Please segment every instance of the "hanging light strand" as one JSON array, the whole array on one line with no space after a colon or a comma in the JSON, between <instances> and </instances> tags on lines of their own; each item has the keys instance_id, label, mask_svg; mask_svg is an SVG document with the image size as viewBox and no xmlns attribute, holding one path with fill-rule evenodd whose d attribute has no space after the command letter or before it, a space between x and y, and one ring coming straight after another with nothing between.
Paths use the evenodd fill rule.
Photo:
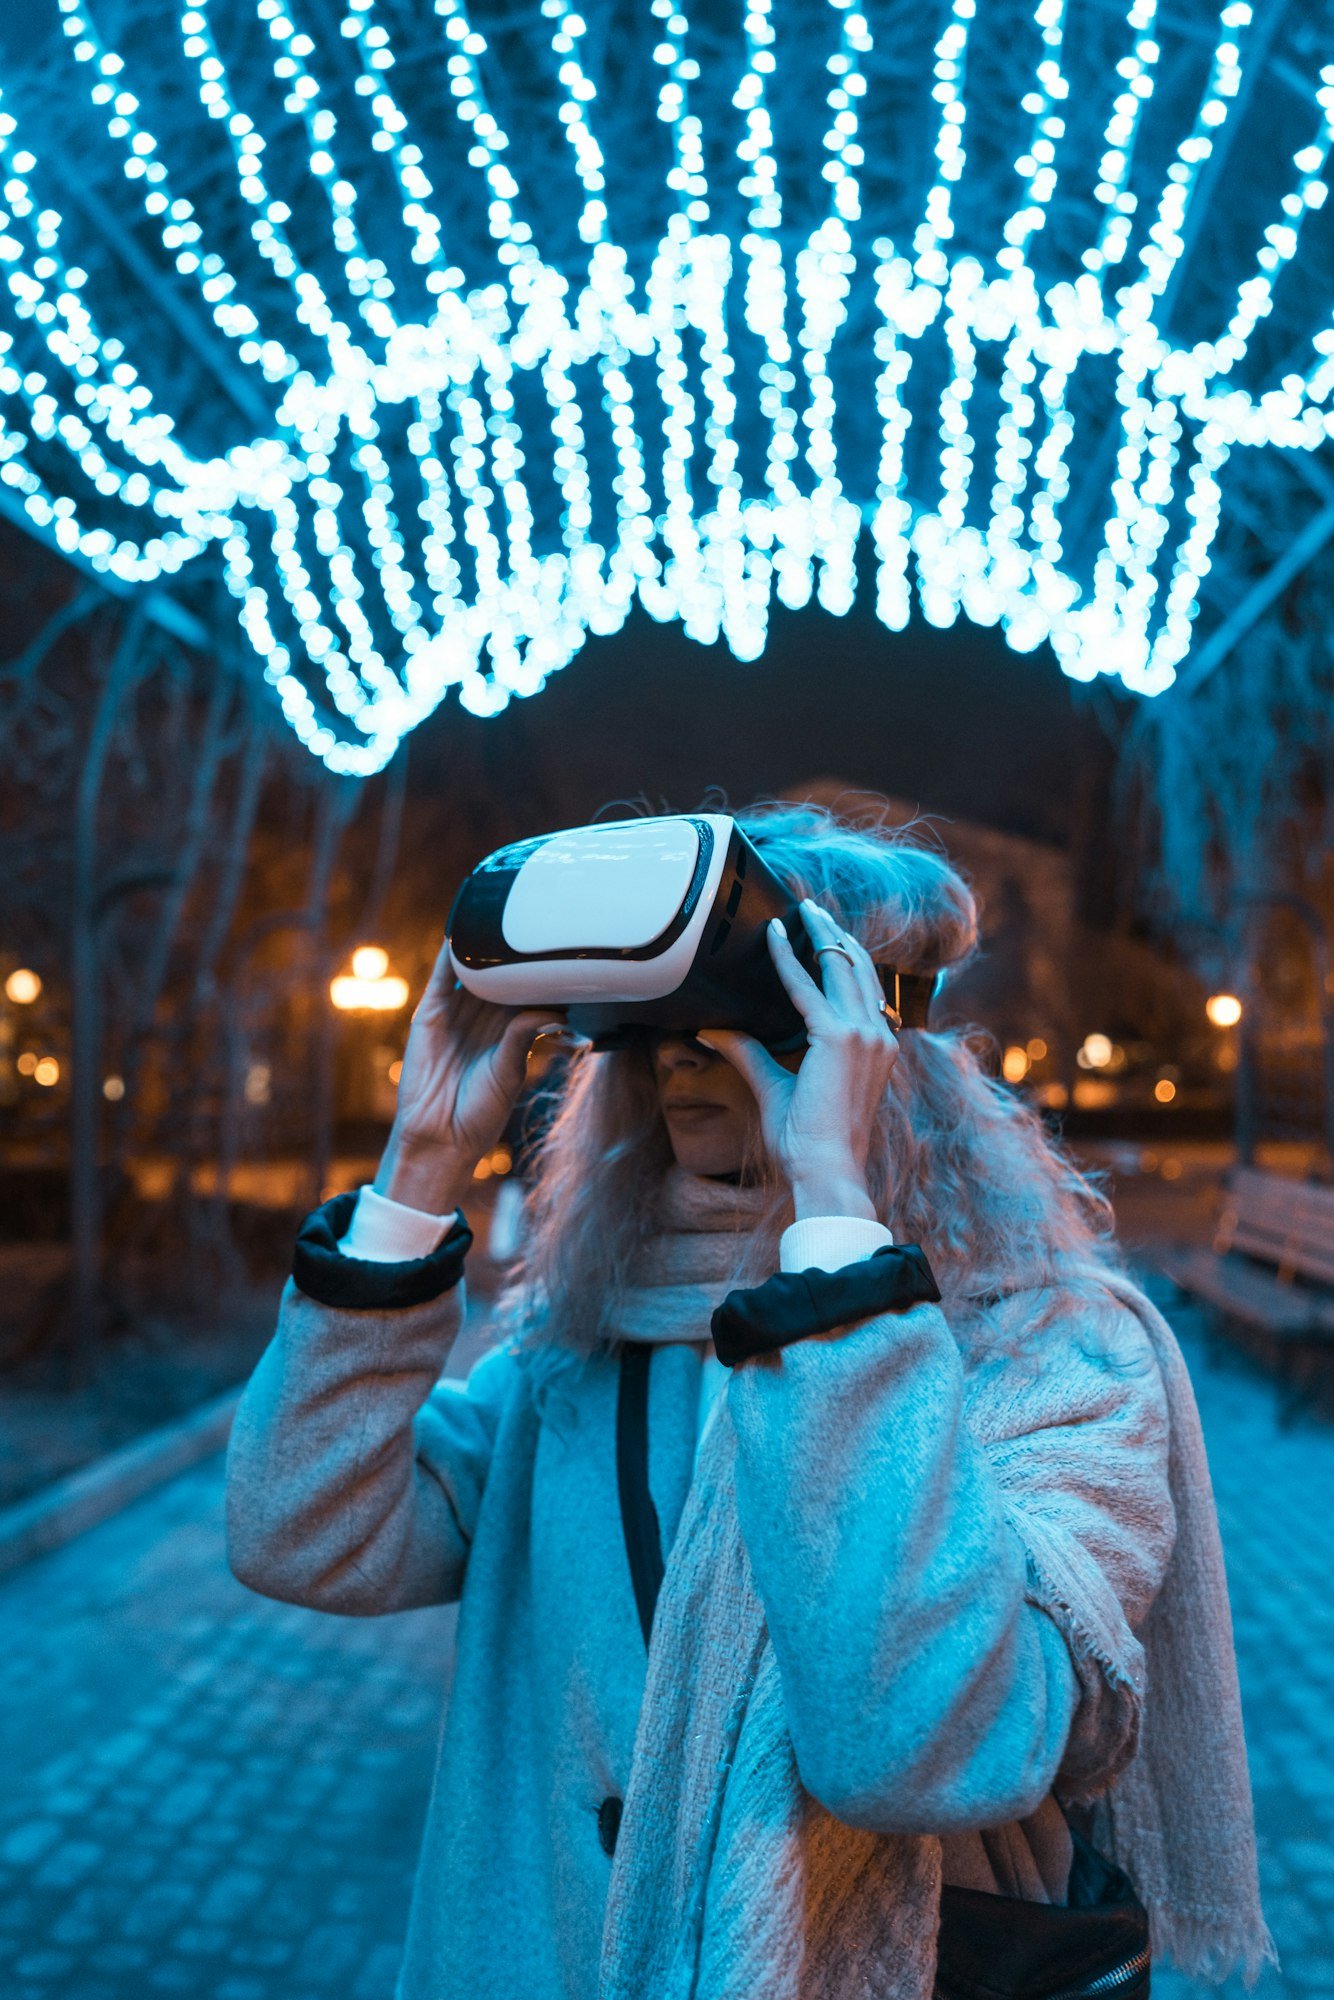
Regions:
<instances>
[{"instance_id":1,"label":"hanging light strand","mask_svg":"<svg viewBox=\"0 0 1334 2000\"><path fill-rule=\"evenodd\" d=\"M372 772L448 691L481 716L538 691L592 633L615 632L635 604L749 660L764 651L770 602L849 609L862 527L870 528L879 616L901 630L916 594L929 621L998 623L1017 650L1048 642L1073 677L1111 672L1145 695L1169 686L1187 653L1236 450L1319 451L1334 435L1334 324L1314 331L1310 359L1253 394L1241 374L1326 191L1334 122L1334 65L1312 83L1315 119L1215 336L1182 347L1161 323L1219 133L1238 101L1253 7L1225 0L1200 104L1154 195L1145 197L1140 133L1162 64L1157 0L1130 0L1095 172L1082 175L1066 127L1066 0L1033 0L1037 55L1015 101L1027 134L1014 165L1020 188L991 250L960 246L956 196L968 172L968 66L978 0L953 0L933 50L934 168L914 229L867 239L863 169L876 48L868 19L851 0L826 0L820 138L823 211L810 221L810 191L783 188L772 101L784 51L771 0L746 0L725 114L736 119L736 185L709 187L706 144L719 93L683 5L651 0L657 119L668 143L662 231L637 264L615 235L586 19L569 0L533 0L547 33L582 268L538 244L553 194L523 189L524 136L505 131L486 86L493 53L463 0L433 0L441 72L482 202L484 253L451 242L397 40L405 25L373 0L346 0L338 24L346 71L303 25L301 0L253 0L282 117L275 124L254 68L228 67L207 0L182 8L179 50L206 125L220 129L243 227L182 193L120 55L99 37L88 0L57 0L68 50L170 269L275 411L268 435L239 435L222 453L192 453L189 423L162 403L153 354L99 319L42 164L0 98L0 480L39 534L122 583L152 584L217 546L239 620L291 727L335 771ZM1064 526L1088 365L1115 367L1116 455L1095 547L1069 550ZM1051 278L1044 241L1058 178L1066 203L1091 196L1091 234L1071 275ZM859 380L876 415L868 491L844 440ZM398 212L375 208L353 165L368 143L392 177ZM910 455L913 418L935 422L933 448ZM849 334L870 322L869 357Z\"/></svg>"}]
</instances>

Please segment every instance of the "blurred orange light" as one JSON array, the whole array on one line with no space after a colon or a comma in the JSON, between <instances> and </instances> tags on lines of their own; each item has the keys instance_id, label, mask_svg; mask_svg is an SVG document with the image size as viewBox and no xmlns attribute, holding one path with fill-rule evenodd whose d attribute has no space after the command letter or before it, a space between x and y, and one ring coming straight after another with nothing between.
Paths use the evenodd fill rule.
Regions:
<instances>
[{"instance_id":1,"label":"blurred orange light","mask_svg":"<svg viewBox=\"0 0 1334 2000\"><path fill-rule=\"evenodd\" d=\"M33 1079L39 1086L52 1087L60 1080L60 1064L54 1057L47 1056L41 1058L36 1062L32 1072Z\"/></svg>"},{"instance_id":2,"label":"blurred orange light","mask_svg":"<svg viewBox=\"0 0 1334 2000\"><path fill-rule=\"evenodd\" d=\"M330 993L334 1006L344 1011L396 1011L406 1004L409 989L406 981L398 976L367 978L354 975L339 975L330 982Z\"/></svg>"},{"instance_id":3,"label":"blurred orange light","mask_svg":"<svg viewBox=\"0 0 1334 2000\"><path fill-rule=\"evenodd\" d=\"M1154 1085L1154 1096L1157 1101L1164 1104L1172 1102L1177 1094L1177 1086L1170 1078L1160 1078Z\"/></svg>"},{"instance_id":4,"label":"blurred orange light","mask_svg":"<svg viewBox=\"0 0 1334 2000\"><path fill-rule=\"evenodd\" d=\"M1042 1037L1034 1037L1028 1041L1026 1051L1031 1063L1037 1063L1045 1059L1048 1053L1048 1044Z\"/></svg>"},{"instance_id":5,"label":"blurred orange light","mask_svg":"<svg viewBox=\"0 0 1334 2000\"><path fill-rule=\"evenodd\" d=\"M8 999L15 1004L26 1005L35 1002L42 992L42 980L36 972L28 968L17 968L9 974L5 982L5 992Z\"/></svg>"},{"instance_id":6,"label":"blurred orange light","mask_svg":"<svg viewBox=\"0 0 1334 2000\"><path fill-rule=\"evenodd\" d=\"M1085 1037L1076 1059L1081 1067L1095 1069L1106 1068L1112 1063L1115 1046L1107 1035L1100 1033L1091 1033Z\"/></svg>"},{"instance_id":7,"label":"blurred orange light","mask_svg":"<svg viewBox=\"0 0 1334 2000\"><path fill-rule=\"evenodd\" d=\"M1107 1108L1116 1102L1117 1088L1111 1081L1100 1078L1080 1078L1074 1086L1074 1103L1077 1108L1093 1110Z\"/></svg>"},{"instance_id":8,"label":"blurred orange light","mask_svg":"<svg viewBox=\"0 0 1334 2000\"><path fill-rule=\"evenodd\" d=\"M357 979L367 981L379 981L387 974L389 961L387 952L378 946L364 945L354 950L351 961L353 973Z\"/></svg>"},{"instance_id":9,"label":"blurred orange light","mask_svg":"<svg viewBox=\"0 0 1334 2000\"><path fill-rule=\"evenodd\" d=\"M1009 1045L1004 1050L1002 1062L1002 1073L1006 1082L1015 1083L1022 1081L1031 1066L1028 1052L1024 1047L1017 1045Z\"/></svg>"},{"instance_id":10,"label":"blurred orange light","mask_svg":"<svg viewBox=\"0 0 1334 2000\"><path fill-rule=\"evenodd\" d=\"M1237 1025L1242 1017L1243 1009L1241 1000L1235 995L1225 992L1212 995L1206 1001L1206 1015L1215 1027L1226 1028Z\"/></svg>"},{"instance_id":11,"label":"blurred orange light","mask_svg":"<svg viewBox=\"0 0 1334 2000\"><path fill-rule=\"evenodd\" d=\"M397 1086L401 1079L403 1064L401 1060L396 1060L389 1065L387 1073L388 1081Z\"/></svg>"},{"instance_id":12,"label":"blurred orange light","mask_svg":"<svg viewBox=\"0 0 1334 2000\"><path fill-rule=\"evenodd\" d=\"M27 1076L32 1076L37 1068L38 1058L33 1051L24 1051L18 1056L16 1066L20 1074Z\"/></svg>"}]
</instances>

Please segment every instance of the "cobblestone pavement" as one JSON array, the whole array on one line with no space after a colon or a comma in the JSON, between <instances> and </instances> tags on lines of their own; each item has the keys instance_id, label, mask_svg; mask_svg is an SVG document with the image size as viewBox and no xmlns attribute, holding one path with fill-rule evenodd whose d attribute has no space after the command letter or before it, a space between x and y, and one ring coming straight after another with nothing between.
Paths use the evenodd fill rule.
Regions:
<instances>
[{"instance_id":1,"label":"cobblestone pavement","mask_svg":"<svg viewBox=\"0 0 1334 2000\"><path fill-rule=\"evenodd\" d=\"M6 2000L138 2000L158 1994L214 2000L390 2000L449 1656L452 1613L430 1612L366 1622L329 1618L256 1599L228 1576L221 1552L221 1460L213 1460L79 1541L11 1577L0 1592L6 1692L0 1735L0 1992Z\"/></svg>"},{"instance_id":2,"label":"cobblestone pavement","mask_svg":"<svg viewBox=\"0 0 1334 2000\"><path fill-rule=\"evenodd\" d=\"M221 1560L221 1462L212 1462L0 1586L6 1694L0 1724L0 1995L5 2000L329 2000L390 2000L449 1659L452 1614L431 1612L369 1622L330 1619L254 1599L231 1580ZM1185 1326L1209 1440L1228 1554L1259 1819L1267 1908L1285 1965L1263 1981L1256 2000L1334 2000L1334 1431L1309 1421L1279 1432L1271 1387L1235 1357L1209 1367ZM1193 1989L1172 1974L1155 1975L1155 2000L1187 2000Z\"/></svg>"}]
</instances>

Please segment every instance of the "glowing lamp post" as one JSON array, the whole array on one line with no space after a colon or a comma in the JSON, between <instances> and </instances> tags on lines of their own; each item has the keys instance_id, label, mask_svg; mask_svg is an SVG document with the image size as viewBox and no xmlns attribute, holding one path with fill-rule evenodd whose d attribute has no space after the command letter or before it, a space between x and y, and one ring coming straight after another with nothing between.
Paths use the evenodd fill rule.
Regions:
<instances>
[{"instance_id":1,"label":"glowing lamp post","mask_svg":"<svg viewBox=\"0 0 1334 2000\"><path fill-rule=\"evenodd\" d=\"M379 945L363 944L351 952L350 971L331 978L329 990L333 1009L355 1017L344 1036L334 1036L332 1015L324 1017L330 1032L321 1073L321 1094L314 1162L319 1198L324 1199L333 1138L335 1096L349 1109L364 1099L364 1078L373 1060L369 1019L395 1014L405 1007L409 994L408 981L390 972L388 953ZM341 1066L343 1082L340 1089L335 1072ZM342 1058L335 1051L335 1039L341 1044Z\"/></svg>"},{"instance_id":2,"label":"glowing lamp post","mask_svg":"<svg viewBox=\"0 0 1334 2000\"><path fill-rule=\"evenodd\" d=\"M1240 1022L1243 1012L1243 1002L1234 994L1224 992L1211 995L1205 1003L1206 1015L1213 1026L1223 1029L1234 1027Z\"/></svg>"},{"instance_id":3,"label":"glowing lamp post","mask_svg":"<svg viewBox=\"0 0 1334 2000\"><path fill-rule=\"evenodd\" d=\"M409 989L405 979L388 971L388 955L380 946L364 945L352 952L352 972L332 978L330 990L333 1005L342 1011L391 1012L400 1010L407 1002Z\"/></svg>"},{"instance_id":4,"label":"glowing lamp post","mask_svg":"<svg viewBox=\"0 0 1334 2000\"><path fill-rule=\"evenodd\" d=\"M1113 1064L1116 1052L1114 1044L1108 1036L1098 1031L1087 1035L1076 1056L1076 1060L1081 1068L1099 1070L1109 1069Z\"/></svg>"},{"instance_id":5,"label":"glowing lamp post","mask_svg":"<svg viewBox=\"0 0 1334 2000\"><path fill-rule=\"evenodd\" d=\"M53 1058L40 1058L31 1050L20 1053L15 1063L13 1053L19 1034L19 1012L30 1007L41 997L44 984L36 971L24 966L12 968L4 979L0 1004L0 1103L7 1107L17 1102L20 1087L16 1078L27 1077L49 1087L58 1079L59 1069ZM54 1066L55 1074L51 1074L46 1064Z\"/></svg>"}]
</instances>

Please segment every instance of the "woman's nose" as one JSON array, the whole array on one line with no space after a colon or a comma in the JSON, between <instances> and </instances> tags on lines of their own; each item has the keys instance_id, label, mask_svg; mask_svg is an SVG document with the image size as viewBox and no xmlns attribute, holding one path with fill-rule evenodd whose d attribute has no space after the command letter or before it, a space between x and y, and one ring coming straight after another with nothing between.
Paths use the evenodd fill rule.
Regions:
<instances>
[{"instance_id":1,"label":"woman's nose","mask_svg":"<svg viewBox=\"0 0 1334 2000\"><path fill-rule=\"evenodd\" d=\"M656 1059L660 1067L670 1074L679 1070L699 1070L708 1064L713 1053L688 1034L663 1036L657 1044Z\"/></svg>"}]
</instances>

